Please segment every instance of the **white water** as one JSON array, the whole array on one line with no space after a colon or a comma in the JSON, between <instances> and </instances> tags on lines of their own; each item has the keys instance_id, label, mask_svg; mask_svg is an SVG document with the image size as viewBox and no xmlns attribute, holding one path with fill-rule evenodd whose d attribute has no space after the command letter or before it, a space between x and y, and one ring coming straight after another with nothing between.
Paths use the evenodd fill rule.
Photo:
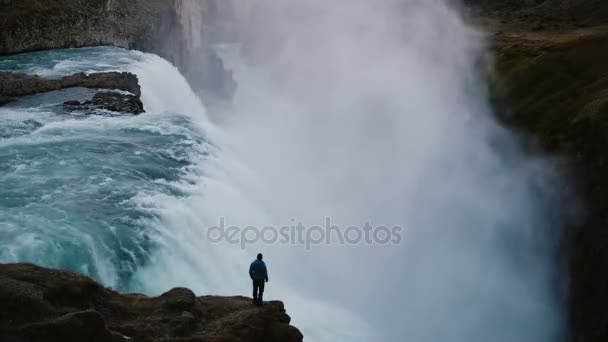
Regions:
<instances>
[{"instance_id":1,"label":"white water","mask_svg":"<svg viewBox=\"0 0 608 342\"><path fill-rule=\"evenodd\" d=\"M0 68L38 74L45 77L55 77L84 71L133 70L145 81L156 85L144 93L147 115L110 117L104 111L94 115L63 112L61 103L68 100L91 98L96 90L76 88L23 98L0 109L0 187L2 191L0 198L0 262L32 262L45 266L72 270L88 274L107 285L121 290L142 291L133 278L134 272L154 251L148 236L155 220L149 208L142 208L134 199L151 195L182 196L181 187L189 181L183 177L192 173L191 161L204 157L208 148L201 128L190 123L190 111L203 123L205 114L201 103L175 68L157 56L113 48L88 48L49 51L6 57L0 64ZM163 79L156 78L156 68L164 75Z\"/></svg>"},{"instance_id":2,"label":"white water","mask_svg":"<svg viewBox=\"0 0 608 342\"><path fill-rule=\"evenodd\" d=\"M248 36L262 38L248 43L263 65L249 66L228 48L225 52L226 61L234 67L239 87L232 113L227 114L219 128L210 122L204 107L175 68L159 57L114 49L52 52L49 58L3 62L0 66L53 77L77 71L130 70L139 75L147 114L137 117L59 118L48 106L2 111L9 125L24 115L41 122L18 122L20 136L11 130L0 146L3 158L11 163L1 179L8 197L0 222L11 236L0 241L1 260L39 262L49 266L70 268L94 275L106 283L157 294L175 286L188 286L200 294L249 295L248 264L258 251L264 252L271 273L266 299L281 299L308 341L467 341L529 342L558 341L563 335L562 309L553 291L560 282L551 263L552 241L560 226L548 216L553 204L552 182L560 181L547 161L526 154L513 136L495 123L477 76L476 63L484 48L479 34L463 23L457 12L435 1L293 0L289 2L264 0L274 11L260 11ZM308 253L303 246L275 245L240 246L206 242L206 229L224 217L230 225L289 225L292 217L310 224L322 224L326 215L343 227L371 222L405 227L402 242L395 246L316 246ZM44 198L24 197L31 192L48 194ZM189 164L175 172L183 160ZM269 29L280 37L267 36Z\"/></svg>"},{"instance_id":3,"label":"white water","mask_svg":"<svg viewBox=\"0 0 608 342\"><path fill-rule=\"evenodd\" d=\"M160 247L149 259L150 265L138 271L136 280L148 293L159 294L174 286L184 286L194 289L198 294L249 295L250 286L247 274L249 260L258 250L254 248L243 251L238 247L206 242L206 228L218 223L220 217L228 217L232 224L247 225L257 223L273 222L265 213L264 208L246 195L247 189L260 180L229 149L230 139L208 120L205 109L176 68L159 57L147 55L145 60L135 65L131 70L138 75L142 89L142 99L148 112L155 113L170 112L188 114L204 136L210 136L211 142L226 147L211 151L211 157L201 159L197 168L179 185L181 190L189 194L185 199L160 193L144 193L131 200L141 207L162 218L160 222L149 222L158 232L152 235ZM356 336L364 335L365 325L350 313L338 307L301 294L279 270L279 260L271 261L277 272L267 293L267 299L275 298L287 302L296 322L307 334L307 340L352 340ZM285 258L283 269L288 268L290 261Z\"/></svg>"},{"instance_id":4,"label":"white water","mask_svg":"<svg viewBox=\"0 0 608 342\"><path fill-rule=\"evenodd\" d=\"M463 23L457 12L437 2L409 2L408 12L400 13L391 0L375 7L366 1L353 1L353 7L310 0L293 2L322 14L316 19L293 17L285 10L282 18L266 18L265 22L275 23L291 38L280 50L267 52L273 61L264 67L247 67L230 53L239 86L231 119L216 128L206 119L205 110L174 69L159 60L149 65L150 73L140 74L146 107L188 113L215 146L182 185L189 196L182 199L155 193L134 199L160 217L155 238L160 247L149 264L136 275L149 292L159 293L172 286L187 286L202 294L249 294L247 265L258 251L265 253L271 275L266 297L284 300L295 324L302 329L307 341L520 341L524 342L557 341L563 336L562 310L555 295L555 270L551 262L552 240L560 227L548 218L553 196L551 183L559 181L548 162L522 152L514 136L495 124L476 75L476 62L484 48L479 34ZM208 243L205 228L218 224L220 216L237 227L289 224L292 217L310 224L321 224L327 215L341 225L373 223L405 226L404 240L397 246L320 246L307 253L301 246L257 245L241 250L238 245ZM394 30L397 18L404 18L405 32Z\"/></svg>"},{"instance_id":5,"label":"white water","mask_svg":"<svg viewBox=\"0 0 608 342\"><path fill-rule=\"evenodd\" d=\"M402 13L391 0L376 7L365 1L353 1L347 10L344 2L294 1L319 16L314 19L289 16L302 10L289 4L266 1L267 5L285 7L286 11L270 11L264 22L277 24L276 32L288 32L289 40L277 51L268 51L269 64L250 68L232 57L239 87L232 116L221 128L214 127L201 115L194 115L217 148L199 166L185 198L151 197L139 199L160 214L158 241L162 247L150 265L139 272L138 277L153 292L161 292L169 286L184 285L203 293L248 294L247 265L259 250L267 256L271 280L266 295L283 300L308 341L400 340L421 341L558 341L563 335L562 309L556 296L555 270L551 260L553 241L560 226L550 219L549 210L554 208L552 182L559 181L549 163L523 152L512 135L495 123L476 74L476 63L484 48L479 34L463 23L457 12L439 2L404 1L410 6ZM310 224L320 224L327 215L342 226L372 222L406 227L404 238L399 246L321 246L308 253L300 246L260 245L241 250L238 245L214 244L205 241L206 228L217 224L221 216L237 227L289 224L292 217ZM190 114L205 112L186 90L174 102ZM157 90L160 83L143 81L144 92ZM167 88L172 77L154 67ZM398 23L407 29L393 31Z\"/></svg>"}]
</instances>

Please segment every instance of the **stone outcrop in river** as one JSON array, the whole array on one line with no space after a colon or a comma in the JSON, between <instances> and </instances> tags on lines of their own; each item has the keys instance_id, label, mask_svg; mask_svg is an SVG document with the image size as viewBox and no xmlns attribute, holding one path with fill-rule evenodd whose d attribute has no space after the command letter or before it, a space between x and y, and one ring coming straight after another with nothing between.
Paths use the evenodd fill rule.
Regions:
<instances>
[{"instance_id":1,"label":"stone outcrop in river","mask_svg":"<svg viewBox=\"0 0 608 342\"><path fill-rule=\"evenodd\" d=\"M291 324L282 302L267 302L263 307L253 306L250 299L243 297L196 297L192 291L184 288L176 288L158 297L151 298L140 294L120 294L102 286L86 277L72 273L47 269L28 264L0 264L0 340L6 342L78 342L163 341L272 342L293 342L302 341L302 334Z\"/></svg>"},{"instance_id":2,"label":"stone outcrop in river","mask_svg":"<svg viewBox=\"0 0 608 342\"><path fill-rule=\"evenodd\" d=\"M69 112L79 111L89 114L96 113L99 109L119 113L139 114L144 112L143 104L140 98L141 90L136 74L113 72L87 74L79 73L56 79L48 79L33 75L7 72L0 72L0 106L12 102L20 97L64 89L77 87L113 90L100 92L94 95L92 99L83 101L77 99L64 103L64 109ZM120 90L129 93L121 93L114 90Z\"/></svg>"},{"instance_id":3,"label":"stone outcrop in river","mask_svg":"<svg viewBox=\"0 0 608 342\"><path fill-rule=\"evenodd\" d=\"M144 112L144 106L139 96L115 92L99 92L90 100L80 101L76 100L64 102L63 107L66 112L78 112L86 114L99 114L101 110L108 112L113 112L112 115L121 115L126 113L138 115Z\"/></svg>"}]
</instances>

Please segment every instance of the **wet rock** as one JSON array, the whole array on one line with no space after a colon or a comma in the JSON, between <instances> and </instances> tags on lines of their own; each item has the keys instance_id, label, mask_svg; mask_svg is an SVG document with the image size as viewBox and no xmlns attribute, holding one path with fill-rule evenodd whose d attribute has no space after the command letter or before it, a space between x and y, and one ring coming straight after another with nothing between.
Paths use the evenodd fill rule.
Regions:
<instances>
[{"instance_id":1,"label":"wet rock","mask_svg":"<svg viewBox=\"0 0 608 342\"><path fill-rule=\"evenodd\" d=\"M13 99L9 97L7 97L0 95L0 106L7 104L13 101Z\"/></svg>"},{"instance_id":2,"label":"wet rock","mask_svg":"<svg viewBox=\"0 0 608 342\"><path fill-rule=\"evenodd\" d=\"M97 89L122 90L130 93L138 97L142 95L137 76L133 74L124 72L122 73L117 72L95 73L91 74L79 73L67 76L57 79L48 79L37 76L18 73L6 72L0 72L0 105L8 103L20 97L69 88L78 87Z\"/></svg>"},{"instance_id":3,"label":"wet rock","mask_svg":"<svg viewBox=\"0 0 608 342\"><path fill-rule=\"evenodd\" d=\"M92 100L82 102L76 101L66 101L63 105L64 110L71 112L83 112L86 114L99 114L101 110L109 111L117 113L128 113L137 115L144 112L143 104L139 97L133 95L114 92L100 92L95 94Z\"/></svg>"},{"instance_id":4,"label":"wet rock","mask_svg":"<svg viewBox=\"0 0 608 342\"><path fill-rule=\"evenodd\" d=\"M291 342L302 341L302 334L294 327L289 324L290 320L281 302L268 302L262 307L253 306L249 297L196 297L192 291L182 288L176 288L154 299L140 294L120 294L102 286L88 278L74 273L51 270L28 264L0 264L0 342L60 342L83 341L98 342L139 341L155 342L178 341L212 341Z\"/></svg>"},{"instance_id":5,"label":"wet rock","mask_svg":"<svg viewBox=\"0 0 608 342\"><path fill-rule=\"evenodd\" d=\"M129 92L137 96L141 96L141 90L137 76L131 73L123 72L106 72L104 73L95 73L91 74L79 73L64 77L61 80L61 84L62 88L72 87L76 86L88 88L117 89Z\"/></svg>"}]
</instances>

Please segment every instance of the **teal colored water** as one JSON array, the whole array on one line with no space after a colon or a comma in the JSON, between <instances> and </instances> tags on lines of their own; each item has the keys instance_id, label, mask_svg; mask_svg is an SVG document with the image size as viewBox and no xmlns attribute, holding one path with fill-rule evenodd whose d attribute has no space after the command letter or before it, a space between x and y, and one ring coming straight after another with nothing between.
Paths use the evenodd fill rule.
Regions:
<instances>
[{"instance_id":1,"label":"teal colored water","mask_svg":"<svg viewBox=\"0 0 608 342\"><path fill-rule=\"evenodd\" d=\"M124 70L134 63L142 60L142 55L127 50L110 47L95 47L91 48L68 49L58 50L51 50L14 55L0 59L0 71L17 71L51 78L78 72L86 72L119 71Z\"/></svg>"},{"instance_id":2,"label":"teal colored water","mask_svg":"<svg viewBox=\"0 0 608 342\"><path fill-rule=\"evenodd\" d=\"M0 109L0 262L28 262L86 273L109 285L125 290L139 289L132 278L137 267L145 265L156 244L149 238L150 228L157 217L139 204L136 197L151 194L163 194L169 196L183 196L177 185L200 153L204 141L192 127L188 117L175 113L149 113L145 115L117 117L72 115L62 111L61 103L66 100L91 97L96 90L72 89L24 98ZM112 48L93 48L87 49L40 52L9 57L0 61L0 69L21 71L51 77L80 72L126 70L142 60L143 54Z\"/></svg>"},{"instance_id":3,"label":"teal colored water","mask_svg":"<svg viewBox=\"0 0 608 342\"><path fill-rule=\"evenodd\" d=\"M138 116L81 115L62 111L62 101L93 96L96 90L72 89L29 97L0 108L0 262L28 262L85 273L116 289L156 295L176 286L190 288L198 294L249 295L251 286L246 268L258 252L264 253L271 276L265 299L281 299L308 341L363 341L552 342L561 340L563 323L560 278L552 259L562 223L563 179L553 163L522 148L517 138L496 123L482 95L470 92L477 53L468 30L449 19L455 30L441 30L441 25L424 26L432 39L415 40L398 47L391 41L378 41L385 31L368 37L344 31L347 43L311 24L289 37L295 42L278 63L256 66L241 60L242 54L232 45L217 47L239 86L232 103L216 125L207 118L206 109L176 68L158 56L112 48L53 51L14 56L0 60L0 69L56 77L76 72L131 71L139 77L146 114ZM328 216L342 233L352 225L401 225L404 239L393 246L361 242L352 246L322 241L308 252L301 243L212 241L207 234L221 220L241 228L239 238L246 241L248 227L279 227L303 220L313 241L313 225L322 225ZM351 13L339 10L339 23ZM412 23L420 16L413 10Z\"/></svg>"}]
</instances>

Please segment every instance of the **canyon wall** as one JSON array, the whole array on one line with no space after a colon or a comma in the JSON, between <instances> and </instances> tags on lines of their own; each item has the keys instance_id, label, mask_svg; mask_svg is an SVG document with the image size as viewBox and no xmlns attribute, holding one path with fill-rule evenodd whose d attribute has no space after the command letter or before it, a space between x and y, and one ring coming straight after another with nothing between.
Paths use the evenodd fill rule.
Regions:
<instances>
[{"instance_id":1,"label":"canyon wall","mask_svg":"<svg viewBox=\"0 0 608 342\"><path fill-rule=\"evenodd\" d=\"M491 6L482 7L484 25L493 35L495 69L490 82L495 101L505 122L528 133L541 149L561 158L563 167L571 172L574 183L559 185L574 188L584 202L585 209L563 237L562 260L568 263L570 271L569 277L571 341L606 341L608 337L608 274L605 269L608 262L608 177L608 151L605 147L608 143L608 25L608 2L601 0L550 0L530 2L518 1L504 2L487 0ZM574 200L566 207L576 207Z\"/></svg>"}]
</instances>

